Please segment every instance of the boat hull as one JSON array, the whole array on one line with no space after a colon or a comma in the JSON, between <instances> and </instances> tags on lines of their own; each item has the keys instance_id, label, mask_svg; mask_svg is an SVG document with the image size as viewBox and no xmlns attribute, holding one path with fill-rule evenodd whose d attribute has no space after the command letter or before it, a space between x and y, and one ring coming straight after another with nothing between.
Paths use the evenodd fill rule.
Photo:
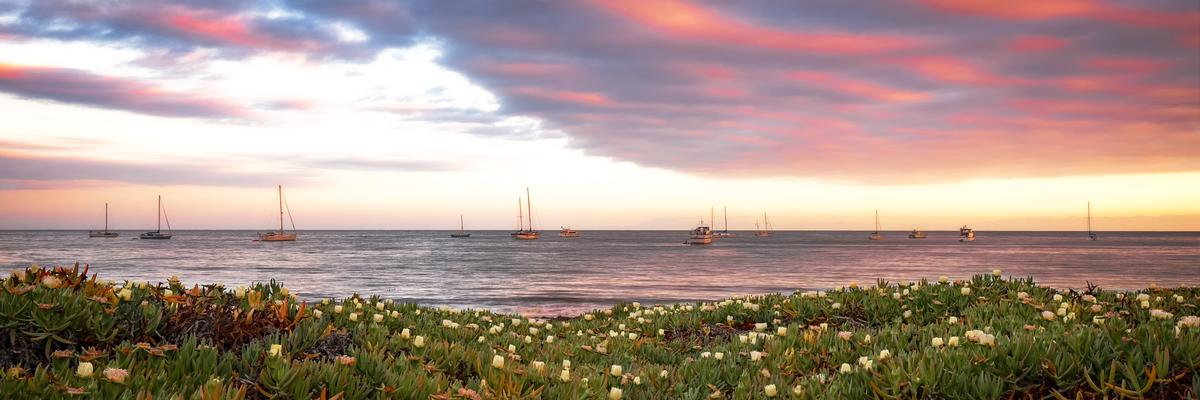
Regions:
<instances>
[{"instance_id":1,"label":"boat hull","mask_svg":"<svg viewBox=\"0 0 1200 400\"><path fill-rule=\"evenodd\" d=\"M879 234L872 234L868 236L868 239L873 241L882 240L883 238L883 236Z\"/></svg>"},{"instance_id":2,"label":"boat hull","mask_svg":"<svg viewBox=\"0 0 1200 400\"><path fill-rule=\"evenodd\" d=\"M714 236L716 238L731 238L736 237L736 233L719 232L721 233L715 233Z\"/></svg>"},{"instance_id":3,"label":"boat hull","mask_svg":"<svg viewBox=\"0 0 1200 400\"><path fill-rule=\"evenodd\" d=\"M115 232L99 231L89 231L89 237L96 238L115 238L119 236L119 233Z\"/></svg>"},{"instance_id":4,"label":"boat hull","mask_svg":"<svg viewBox=\"0 0 1200 400\"><path fill-rule=\"evenodd\" d=\"M173 235L171 234L165 234L158 232L147 232L139 235L139 239L144 240L162 240L171 239Z\"/></svg>"},{"instance_id":5,"label":"boat hull","mask_svg":"<svg viewBox=\"0 0 1200 400\"><path fill-rule=\"evenodd\" d=\"M756 232L754 235L754 236L759 237L767 237L771 236L771 234L766 232Z\"/></svg>"},{"instance_id":6,"label":"boat hull","mask_svg":"<svg viewBox=\"0 0 1200 400\"><path fill-rule=\"evenodd\" d=\"M927 235L923 233L918 233L920 234L911 234L907 237L910 239L926 239Z\"/></svg>"},{"instance_id":7,"label":"boat hull","mask_svg":"<svg viewBox=\"0 0 1200 400\"><path fill-rule=\"evenodd\" d=\"M468 238L472 235L469 233L453 233L455 234L450 234L450 237L455 238Z\"/></svg>"},{"instance_id":8,"label":"boat hull","mask_svg":"<svg viewBox=\"0 0 1200 400\"><path fill-rule=\"evenodd\" d=\"M518 232L512 234L512 237L517 240L535 240L540 239L540 233L536 232Z\"/></svg>"},{"instance_id":9,"label":"boat hull","mask_svg":"<svg viewBox=\"0 0 1200 400\"><path fill-rule=\"evenodd\" d=\"M297 235L294 233L289 234L284 232L283 234L272 232L273 233L259 234L259 241L274 242L293 241L297 241Z\"/></svg>"}]
</instances>

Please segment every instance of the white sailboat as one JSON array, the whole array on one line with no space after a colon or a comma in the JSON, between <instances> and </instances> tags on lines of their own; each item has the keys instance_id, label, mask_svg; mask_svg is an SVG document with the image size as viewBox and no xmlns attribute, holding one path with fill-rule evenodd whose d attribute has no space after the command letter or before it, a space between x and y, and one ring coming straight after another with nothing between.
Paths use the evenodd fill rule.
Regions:
<instances>
[{"instance_id":1,"label":"white sailboat","mask_svg":"<svg viewBox=\"0 0 1200 400\"><path fill-rule=\"evenodd\" d=\"M756 230L753 236L760 237L767 237L771 235L771 226L767 217L766 213L764 211L763 216L763 225L760 230L760 227L756 219Z\"/></svg>"},{"instance_id":2,"label":"white sailboat","mask_svg":"<svg viewBox=\"0 0 1200 400\"><path fill-rule=\"evenodd\" d=\"M148 239L155 240L172 239L173 233L169 221L167 217L168 233L161 233L161 227L165 214L165 209L162 205L161 199L161 195L158 195L157 206L157 227L155 231L146 232L139 235L139 239Z\"/></svg>"},{"instance_id":3,"label":"white sailboat","mask_svg":"<svg viewBox=\"0 0 1200 400\"><path fill-rule=\"evenodd\" d=\"M723 207L724 217L724 228L722 231L714 233L714 237L719 238L729 238L736 237L736 234L729 232L728 227L728 220L727 207Z\"/></svg>"},{"instance_id":4,"label":"white sailboat","mask_svg":"<svg viewBox=\"0 0 1200 400\"><path fill-rule=\"evenodd\" d=\"M460 213L460 230L456 233L449 234L451 238L468 238L472 235L465 232L465 227L462 215Z\"/></svg>"},{"instance_id":5,"label":"white sailboat","mask_svg":"<svg viewBox=\"0 0 1200 400\"><path fill-rule=\"evenodd\" d=\"M880 226L878 214L878 210L876 208L875 213L875 230L868 237L869 240L882 240L883 236L880 232Z\"/></svg>"},{"instance_id":6,"label":"white sailboat","mask_svg":"<svg viewBox=\"0 0 1200 400\"><path fill-rule=\"evenodd\" d=\"M527 186L527 192L525 204L527 212L526 212L528 219L528 228L527 230L524 224L524 220L520 213L521 200L519 198L518 201L519 219L521 219L521 226L519 231L510 235L515 239L520 240L536 240L540 238L540 233L532 229L532 222L531 199L529 189Z\"/></svg>"},{"instance_id":7,"label":"white sailboat","mask_svg":"<svg viewBox=\"0 0 1200 400\"><path fill-rule=\"evenodd\" d=\"M105 223L103 231L93 231L89 230L89 237L97 238L115 238L119 236L119 233L115 232L110 232L108 229L108 203L105 203Z\"/></svg>"},{"instance_id":8,"label":"white sailboat","mask_svg":"<svg viewBox=\"0 0 1200 400\"><path fill-rule=\"evenodd\" d=\"M1088 203L1087 217L1087 221L1088 239L1094 241L1098 239L1098 235L1092 231L1092 221L1090 201Z\"/></svg>"},{"instance_id":9,"label":"white sailboat","mask_svg":"<svg viewBox=\"0 0 1200 400\"><path fill-rule=\"evenodd\" d=\"M292 225L292 232L288 233L284 231L283 219L284 211L284 201L282 195L282 189L280 184L278 188L279 214L279 228L277 231L261 233L258 234L258 241L295 241L297 238L297 234L295 231L294 221L290 214L290 208L288 211L288 217Z\"/></svg>"}]
</instances>

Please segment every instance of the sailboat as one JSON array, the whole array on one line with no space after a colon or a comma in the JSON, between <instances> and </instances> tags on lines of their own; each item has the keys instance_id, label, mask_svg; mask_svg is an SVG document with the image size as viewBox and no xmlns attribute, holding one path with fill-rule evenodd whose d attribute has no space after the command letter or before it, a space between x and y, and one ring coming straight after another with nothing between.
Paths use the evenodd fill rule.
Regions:
<instances>
[{"instance_id":1,"label":"sailboat","mask_svg":"<svg viewBox=\"0 0 1200 400\"><path fill-rule=\"evenodd\" d=\"M262 233L258 233L258 241L294 241L297 239L297 235L295 231L295 227L290 214L290 208L288 211L288 217L293 229L291 233L286 233L284 230L283 220L284 210L284 201L282 195L282 188L280 184L278 187L279 211L279 228L277 231Z\"/></svg>"},{"instance_id":2,"label":"sailboat","mask_svg":"<svg viewBox=\"0 0 1200 400\"><path fill-rule=\"evenodd\" d=\"M724 228L722 231L714 233L714 237L719 238L727 238L736 237L737 234L729 232L728 227L728 222L727 207L723 207L724 215Z\"/></svg>"},{"instance_id":3,"label":"sailboat","mask_svg":"<svg viewBox=\"0 0 1200 400\"><path fill-rule=\"evenodd\" d=\"M460 213L460 230L456 233L451 233L449 237L456 238L470 238L471 234L465 232L463 220L463 217Z\"/></svg>"},{"instance_id":4,"label":"sailboat","mask_svg":"<svg viewBox=\"0 0 1200 400\"><path fill-rule=\"evenodd\" d=\"M880 232L880 226L878 214L878 210L875 210L875 231L871 233L868 237L869 240L882 240L883 236Z\"/></svg>"},{"instance_id":5,"label":"sailboat","mask_svg":"<svg viewBox=\"0 0 1200 400\"><path fill-rule=\"evenodd\" d=\"M701 220L696 228L695 228L690 232L689 239L684 243L691 245L708 245L713 243L713 232L711 228L705 224L703 220Z\"/></svg>"},{"instance_id":6,"label":"sailboat","mask_svg":"<svg viewBox=\"0 0 1200 400\"><path fill-rule=\"evenodd\" d=\"M927 238L927 234L923 231L917 229L913 229L908 236L909 239L925 239Z\"/></svg>"},{"instance_id":7,"label":"sailboat","mask_svg":"<svg viewBox=\"0 0 1200 400\"><path fill-rule=\"evenodd\" d=\"M527 230L524 224L524 220L522 219L520 229L518 232L514 232L511 236L515 239L520 240L536 240L540 238L540 233L532 229L532 221L531 200L528 186L525 204L528 218L528 228ZM519 218L524 218L520 214L521 199L518 199Z\"/></svg>"},{"instance_id":8,"label":"sailboat","mask_svg":"<svg viewBox=\"0 0 1200 400\"><path fill-rule=\"evenodd\" d=\"M757 237L767 237L771 235L771 227L769 221L765 212L763 214L763 225L761 230L758 224L758 221L756 221L756 232L753 234Z\"/></svg>"},{"instance_id":9,"label":"sailboat","mask_svg":"<svg viewBox=\"0 0 1200 400\"><path fill-rule=\"evenodd\" d=\"M1092 231L1092 227L1091 221L1092 223L1091 210L1090 202L1089 200L1088 205L1087 221L1088 239L1094 241L1098 239L1098 235Z\"/></svg>"},{"instance_id":10,"label":"sailboat","mask_svg":"<svg viewBox=\"0 0 1200 400\"><path fill-rule=\"evenodd\" d=\"M89 237L97 238L115 238L119 236L119 233L115 232L110 232L108 229L108 203L105 203L105 226L103 231L93 231L89 230Z\"/></svg>"},{"instance_id":11,"label":"sailboat","mask_svg":"<svg viewBox=\"0 0 1200 400\"><path fill-rule=\"evenodd\" d=\"M579 232L569 227L559 227L561 228L558 236L566 238L577 238L581 237Z\"/></svg>"},{"instance_id":12,"label":"sailboat","mask_svg":"<svg viewBox=\"0 0 1200 400\"><path fill-rule=\"evenodd\" d=\"M165 210L161 203L161 195L158 195L157 216L157 222L158 224L155 231L146 232L139 235L139 239L171 239L173 235L168 218L167 217L168 233L162 233L161 230L162 221L164 218Z\"/></svg>"}]
</instances>

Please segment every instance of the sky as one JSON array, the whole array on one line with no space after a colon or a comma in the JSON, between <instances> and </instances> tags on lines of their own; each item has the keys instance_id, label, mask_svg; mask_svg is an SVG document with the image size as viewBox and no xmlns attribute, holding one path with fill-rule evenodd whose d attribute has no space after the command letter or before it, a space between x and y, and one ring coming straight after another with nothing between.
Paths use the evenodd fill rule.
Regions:
<instances>
[{"instance_id":1,"label":"sky","mask_svg":"<svg viewBox=\"0 0 1200 400\"><path fill-rule=\"evenodd\" d=\"M980 230L1082 230L1090 200L1097 230L1200 230L1200 3L1193 0L1097 1L900 0L887 2L635 1L238 1L0 1L0 229L85 229L102 227L106 202L114 229L148 229L155 224L155 195L161 195L174 229L266 229L278 223L275 185L281 185L299 229L452 229L463 214L468 229L515 229L518 198L530 187L536 229L687 229L727 208L730 229L752 229L765 212L776 229L872 230L875 209L885 230L950 230L966 224Z\"/></svg>"}]
</instances>

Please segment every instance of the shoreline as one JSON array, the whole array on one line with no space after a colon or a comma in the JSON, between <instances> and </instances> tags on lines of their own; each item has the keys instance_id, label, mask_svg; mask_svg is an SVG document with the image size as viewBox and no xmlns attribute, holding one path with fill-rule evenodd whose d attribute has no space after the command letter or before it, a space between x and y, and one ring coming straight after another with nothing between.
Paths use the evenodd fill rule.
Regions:
<instances>
[{"instance_id":1,"label":"shoreline","mask_svg":"<svg viewBox=\"0 0 1200 400\"><path fill-rule=\"evenodd\" d=\"M81 392L107 399L137 393L190 396L202 392L238 398L262 398L268 395L427 398L703 398L711 395L753 398L851 398L913 394L945 398L1117 394L1168 397L1188 396L1200 374L1200 287L1148 288L1132 292L1055 290L1018 278L1003 278L1000 270L958 281L939 279L883 286L848 285L834 290L737 297L718 301L664 305L625 303L573 317L537 318L479 310L455 310L360 296L307 303L276 282L233 287L187 284L174 279L151 285L104 282L79 267L29 268L5 276L0 309L10 317L4 333L18 339L1 357L0 396L58 398ZM1104 382L1090 387L1080 372L1112 369L1127 371L1118 375L1088 375Z\"/></svg>"}]
</instances>

